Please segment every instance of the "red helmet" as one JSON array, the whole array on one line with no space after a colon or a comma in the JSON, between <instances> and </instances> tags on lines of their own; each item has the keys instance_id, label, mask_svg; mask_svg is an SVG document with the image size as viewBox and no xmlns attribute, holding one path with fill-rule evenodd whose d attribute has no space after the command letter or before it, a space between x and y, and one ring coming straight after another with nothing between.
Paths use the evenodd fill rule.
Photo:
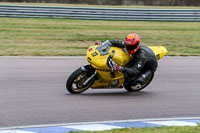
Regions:
<instances>
[{"instance_id":1,"label":"red helmet","mask_svg":"<svg viewBox=\"0 0 200 133\"><path fill-rule=\"evenodd\" d=\"M128 51L129 54L133 54L139 49L140 45L140 39L138 35L133 33L134 34L129 34L125 39L124 43L127 51Z\"/></svg>"}]
</instances>

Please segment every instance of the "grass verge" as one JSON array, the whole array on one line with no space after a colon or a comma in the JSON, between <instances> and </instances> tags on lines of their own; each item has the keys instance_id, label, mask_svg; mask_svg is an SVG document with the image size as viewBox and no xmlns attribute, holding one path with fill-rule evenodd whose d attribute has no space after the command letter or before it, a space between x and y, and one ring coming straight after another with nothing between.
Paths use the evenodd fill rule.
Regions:
<instances>
[{"instance_id":1,"label":"grass verge","mask_svg":"<svg viewBox=\"0 0 200 133\"><path fill-rule=\"evenodd\" d=\"M200 126L196 126L198 127L163 127L147 128L131 128L117 129L104 131L100 131L84 132L69 132L72 133L199 133L200 131Z\"/></svg>"},{"instance_id":2,"label":"grass verge","mask_svg":"<svg viewBox=\"0 0 200 133\"><path fill-rule=\"evenodd\" d=\"M94 44L94 42L99 41L112 40L116 39L123 40L126 35L130 33L136 33L140 36L142 44L149 45L161 45L167 47L168 51L169 51L168 55L200 55L200 22L159 22L137 21L106 21L84 20L55 19L24 18L0 18L0 55L3 56L54 56L77 55L85 55L87 47Z\"/></svg>"}]
</instances>

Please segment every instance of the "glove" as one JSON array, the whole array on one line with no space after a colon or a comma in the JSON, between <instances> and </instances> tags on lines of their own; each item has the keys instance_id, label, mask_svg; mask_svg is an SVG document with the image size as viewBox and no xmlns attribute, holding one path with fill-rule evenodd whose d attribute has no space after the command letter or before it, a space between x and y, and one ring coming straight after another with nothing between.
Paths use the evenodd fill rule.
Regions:
<instances>
[{"instance_id":1,"label":"glove","mask_svg":"<svg viewBox=\"0 0 200 133\"><path fill-rule=\"evenodd\" d=\"M119 66L116 62L114 62L113 58L112 60L113 55L110 55L107 60L107 66L113 70L122 72L123 68L124 67Z\"/></svg>"},{"instance_id":2,"label":"glove","mask_svg":"<svg viewBox=\"0 0 200 133\"><path fill-rule=\"evenodd\" d=\"M101 45L101 42L95 42L95 45Z\"/></svg>"},{"instance_id":3,"label":"glove","mask_svg":"<svg viewBox=\"0 0 200 133\"><path fill-rule=\"evenodd\" d=\"M113 67L112 66L113 70L122 72L123 68L124 67L122 67L117 64L116 63Z\"/></svg>"}]
</instances>

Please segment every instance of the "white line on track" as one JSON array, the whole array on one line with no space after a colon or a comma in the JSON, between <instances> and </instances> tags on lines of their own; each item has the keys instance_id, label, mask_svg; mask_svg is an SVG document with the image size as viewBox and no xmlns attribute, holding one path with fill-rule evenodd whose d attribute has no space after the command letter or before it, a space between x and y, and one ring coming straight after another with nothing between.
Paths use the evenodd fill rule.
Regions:
<instances>
[{"instance_id":1,"label":"white line on track","mask_svg":"<svg viewBox=\"0 0 200 133\"><path fill-rule=\"evenodd\" d=\"M134 122L145 122L156 123L156 121L168 121L183 120L193 120L198 119L199 121L200 117L178 117L176 118L158 118L146 119L142 119L126 120L121 120L107 121L103 121L87 122L71 123L66 123L54 124L38 125L22 126L8 127L4 127L0 128L0 130L10 130L15 129L28 128L32 128L47 127L63 126L72 126L79 125L94 124L98 124L113 123L119 123Z\"/></svg>"}]
</instances>

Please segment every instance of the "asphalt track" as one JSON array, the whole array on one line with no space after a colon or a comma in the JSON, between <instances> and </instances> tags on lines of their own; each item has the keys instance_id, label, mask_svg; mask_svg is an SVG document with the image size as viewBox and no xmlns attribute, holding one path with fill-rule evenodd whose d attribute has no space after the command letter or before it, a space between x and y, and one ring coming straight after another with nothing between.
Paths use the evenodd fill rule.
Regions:
<instances>
[{"instance_id":1,"label":"asphalt track","mask_svg":"<svg viewBox=\"0 0 200 133\"><path fill-rule=\"evenodd\" d=\"M79 95L73 95L68 93L65 88L65 82L70 73L79 67L87 63L83 57L0 57L0 127L21 126L47 124L66 123L99 121L122 120L134 119L157 118L190 117L200 117L200 57L166 57L159 61L159 66L154 79L150 85L141 92L133 93L126 92L124 89L102 89L94 90L90 89Z\"/></svg>"}]
</instances>

